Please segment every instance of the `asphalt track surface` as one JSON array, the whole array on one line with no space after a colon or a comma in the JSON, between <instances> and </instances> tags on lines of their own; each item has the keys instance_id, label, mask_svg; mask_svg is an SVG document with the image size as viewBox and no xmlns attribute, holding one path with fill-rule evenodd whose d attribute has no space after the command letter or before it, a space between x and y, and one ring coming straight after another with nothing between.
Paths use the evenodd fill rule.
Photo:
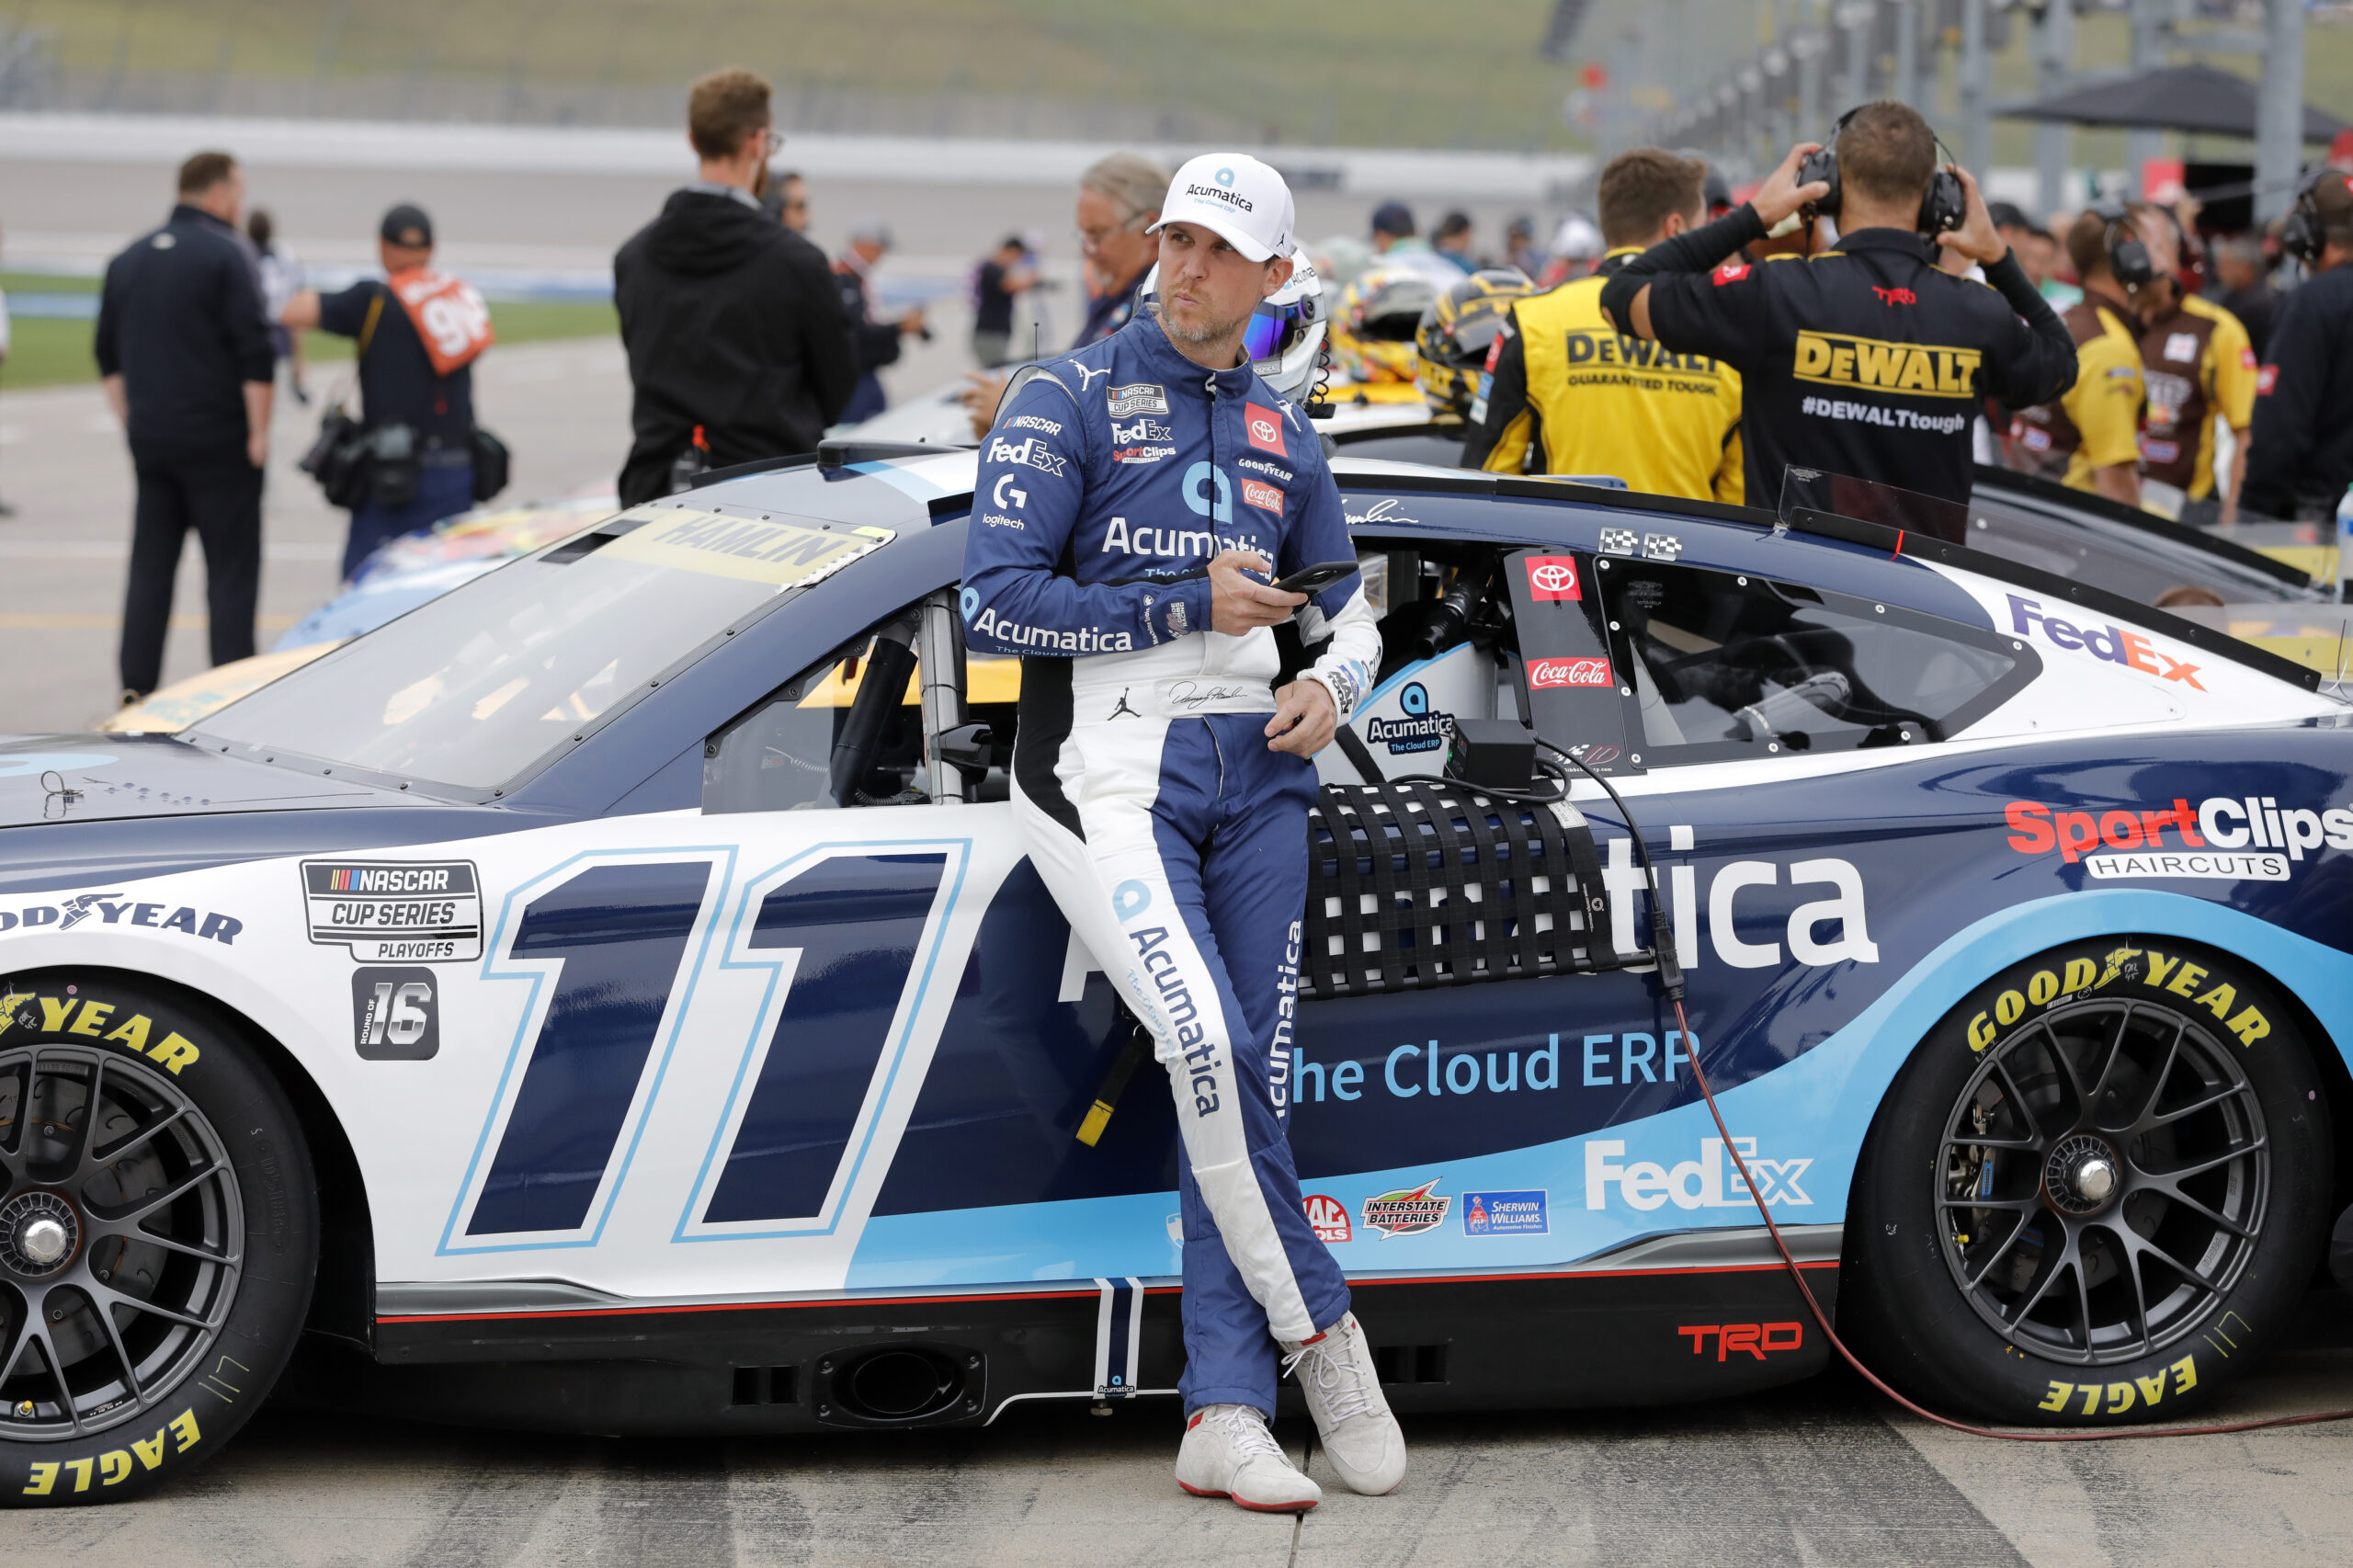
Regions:
<instances>
[{"instance_id":1,"label":"asphalt track surface","mask_svg":"<svg viewBox=\"0 0 2353 1568\"><path fill-rule=\"evenodd\" d=\"M2059 1446L2006 1444L1946 1433L1895 1412L1850 1376L1832 1374L1760 1397L1656 1409L1409 1419L1413 1470L1401 1491L1384 1499L1348 1494L1318 1455L1306 1456L1327 1501L1298 1522L1185 1495L1170 1475L1178 1429L1172 1401L1154 1401L1098 1420L1077 1405L1011 1412L991 1430L878 1437L642 1441L491 1433L271 1408L200 1472L152 1498L100 1508L15 1515L0 1536L0 1562L160 1562L184 1568L352 1565L648 1564L688 1568L784 1564L1347 1565L1350 1568L1834 1564L1870 1568L2211 1568L2214 1564L2339 1564L2353 1557L2353 1423L2167 1441ZM2327 1347L2325 1334L2276 1357L2212 1415L2284 1414L2353 1403L2353 1348ZM1313 1430L1290 1416L1276 1431L1296 1460Z\"/></svg>"}]
</instances>

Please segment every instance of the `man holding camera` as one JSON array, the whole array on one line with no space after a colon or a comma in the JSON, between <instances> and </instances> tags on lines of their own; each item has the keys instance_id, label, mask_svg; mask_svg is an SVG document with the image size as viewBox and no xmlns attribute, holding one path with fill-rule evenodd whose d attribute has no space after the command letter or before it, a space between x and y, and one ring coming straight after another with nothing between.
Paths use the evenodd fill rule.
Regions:
<instances>
[{"instance_id":1,"label":"man holding camera","mask_svg":"<svg viewBox=\"0 0 2353 1568\"><path fill-rule=\"evenodd\" d=\"M1716 222L1662 243L1635 258L1605 285L1599 304L1619 327L1677 353L1706 355L1736 369L1743 379L1747 497L1751 505L1774 506L1791 465L1885 483L1965 504L1972 489L1972 417L1987 394L2013 407L2046 402L2074 382L2074 343L2002 241L1972 176L1957 167L1938 168L1935 135L1914 109L1881 101L1859 108L1843 119L1829 148L1801 142L1746 205ZM1800 212L1833 214L1842 227L1838 247L1800 260L1717 265ZM1941 272L1934 264L1938 244L1984 265L1989 288Z\"/></svg>"},{"instance_id":2,"label":"man holding camera","mask_svg":"<svg viewBox=\"0 0 2353 1568\"><path fill-rule=\"evenodd\" d=\"M364 280L328 296L304 290L287 304L280 324L295 331L316 329L354 339L369 473L352 513L341 573L348 581L380 544L468 509L475 500L471 366L494 338L488 312L479 293L463 279L431 269L434 238L430 219L419 207L404 203L390 208L380 223L379 250L386 278Z\"/></svg>"}]
</instances>

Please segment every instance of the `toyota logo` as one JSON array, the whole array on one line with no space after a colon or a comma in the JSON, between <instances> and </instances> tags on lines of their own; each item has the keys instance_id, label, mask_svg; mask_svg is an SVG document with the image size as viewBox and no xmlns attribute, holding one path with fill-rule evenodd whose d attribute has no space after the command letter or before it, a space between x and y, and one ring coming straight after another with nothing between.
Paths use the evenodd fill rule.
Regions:
<instances>
[{"instance_id":1,"label":"toyota logo","mask_svg":"<svg viewBox=\"0 0 2353 1568\"><path fill-rule=\"evenodd\" d=\"M1575 580L1574 567L1566 562L1554 562L1536 566L1532 569L1531 579L1535 586L1545 591L1558 591L1572 585Z\"/></svg>"}]
</instances>

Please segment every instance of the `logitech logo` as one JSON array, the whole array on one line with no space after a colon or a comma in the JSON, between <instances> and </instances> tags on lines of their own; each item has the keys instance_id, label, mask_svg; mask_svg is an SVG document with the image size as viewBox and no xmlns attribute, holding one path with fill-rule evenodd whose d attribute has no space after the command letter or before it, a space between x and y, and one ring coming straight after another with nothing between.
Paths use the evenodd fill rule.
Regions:
<instances>
[{"instance_id":1,"label":"logitech logo","mask_svg":"<svg viewBox=\"0 0 2353 1568\"><path fill-rule=\"evenodd\" d=\"M992 493L993 501L998 507L1025 508L1028 498L1027 491L1012 486L1013 476L1009 473L1000 474Z\"/></svg>"}]
</instances>

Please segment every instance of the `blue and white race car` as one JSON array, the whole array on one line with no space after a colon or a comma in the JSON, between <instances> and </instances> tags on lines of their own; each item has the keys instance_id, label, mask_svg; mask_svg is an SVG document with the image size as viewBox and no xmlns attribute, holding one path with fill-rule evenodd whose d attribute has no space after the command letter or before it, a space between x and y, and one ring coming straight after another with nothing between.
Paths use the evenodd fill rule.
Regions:
<instances>
[{"instance_id":1,"label":"blue and white race car","mask_svg":"<svg viewBox=\"0 0 2353 1568\"><path fill-rule=\"evenodd\" d=\"M0 746L0 1497L51 1505L131 1496L217 1451L289 1367L346 1407L597 1432L755 1433L988 1424L1019 1403L1166 1394L1179 1372L1174 1114L1104 976L1028 867L1004 796L1019 665L965 654L956 604L975 458L834 451L628 511L460 586L170 736L64 736ZM1345 457L1336 464L1386 647L1381 683L1351 722L1376 782L1326 751L1295 1040L1274 1064L1313 1222L1344 1264L1399 1409L1666 1401L1750 1390L1813 1372L1827 1350L1760 1225L1760 1199L1875 1365L1928 1401L2011 1422L2167 1418L2243 1373L2290 1316L2341 1203L2337 1129L2353 1125L2353 733L2314 672L2122 598L1942 542L1816 513L1795 517ZM1650 892L1627 824L1591 780L1554 805L1489 797L1441 775L1459 721L1506 719L1575 754L1624 795L1658 870ZM1655 896L1689 987L1688 1034L1664 1002L1650 944ZM1695 1059L1718 1088L1738 1163L1696 1098ZM1208 523L1153 530L1169 555L1208 549Z\"/></svg>"}]
</instances>

